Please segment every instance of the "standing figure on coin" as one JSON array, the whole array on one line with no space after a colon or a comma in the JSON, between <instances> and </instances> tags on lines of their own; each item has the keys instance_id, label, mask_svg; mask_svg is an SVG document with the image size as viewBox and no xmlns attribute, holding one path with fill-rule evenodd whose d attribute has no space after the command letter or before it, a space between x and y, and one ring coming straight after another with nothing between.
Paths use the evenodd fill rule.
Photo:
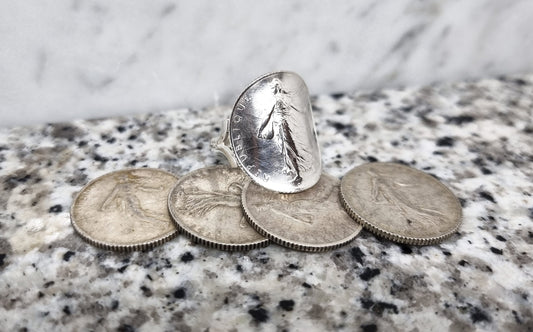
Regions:
<instances>
[{"instance_id":1,"label":"standing figure on coin","mask_svg":"<svg viewBox=\"0 0 533 332\"><path fill-rule=\"evenodd\" d=\"M308 168L306 160L309 153L300 147L304 145L294 140L293 130L289 124L292 110L300 112L297 108L292 105L290 99L290 93L285 90L279 78L272 81L275 102L269 113L260 126L258 134L258 138L265 139L273 139L278 147L283 156L284 162L283 173L294 175L292 183L296 185L300 184L302 180L300 172Z\"/></svg>"},{"instance_id":2,"label":"standing figure on coin","mask_svg":"<svg viewBox=\"0 0 533 332\"><path fill-rule=\"evenodd\" d=\"M165 216L150 212L142 208L139 198L135 194L135 190L138 190L146 192L157 192L163 190L163 187L152 187L141 184L141 177L131 174L121 174L118 178L118 182L114 187L110 194L106 198L100 207L100 211L104 211L112 209L114 206L123 212L133 216L135 216L148 223L158 222L167 223Z\"/></svg>"},{"instance_id":3,"label":"standing figure on coin","mask_svg":"<svg viewBox=\"0 0 533 332\"><path fill-rule=\"evenodd\" d=\"M368 170L367 172L371 180L371 194L374 201L379 204L385 200L384 203L389 204L397 208L407 221L408 224L412 224L413 220L423 224L429 224L436 226L441 223L444 216L441 212L421 206L415 201L409 198L407 194L403 192L406 188L413 187L413 184L404 183L384 175L377 174L372 170Z\"/></svg>"}]
</instances>

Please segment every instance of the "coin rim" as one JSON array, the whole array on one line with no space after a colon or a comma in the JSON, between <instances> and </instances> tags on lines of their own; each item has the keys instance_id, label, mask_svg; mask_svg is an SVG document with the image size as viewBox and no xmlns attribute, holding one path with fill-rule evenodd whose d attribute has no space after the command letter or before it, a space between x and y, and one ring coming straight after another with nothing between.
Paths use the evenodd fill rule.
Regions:
<instances>
[{"instance_id":1,"label":"coin rim","mask_svg":"<svg viewBox=\"0 0 533 332\"><path fill-rule=\"evenodd\" d=\"M178 229L159 238L152 240L131 244L118 244L97 240L93 238L80 227L75 220L74 214L74 209L82 193L90 186L104 177L118 173L142 170L154 171L170 175L179 180L177 176L165 170L154 168L127 168L124 169L113 171L103 174L90 181L79 190L72 202L70 209L70 216L71 224L77 234L84 240L90 244L99 248L107 250L130 252L135 251L143 251L151 249L164 243L176 237L179 233Z\"/></svg>"},{"instance_id":2,"label":"coin rim","mask_svg":"<svg viewBox=\"0 0 533 332\"><path fill-rule=\"evenodd\" d=\"M367 163L354 167L343 176L340 186L340 199L342 204L350 216L367 230L375 234L388 240L404 244L413 245L431 245L440 243L453 235L458 230L462 223L462 207L456 195L445 185L443 183L427 173L412 167L398 163L390 162L375 162L371 163ZM454 198L458 208L459 214L455 227L451 230L439 236L423 237L414 237L397 234L383 229L361 216L348 202L344 194L344 188L349 185L345 180L347 175L356 172L357 169L361 167L370 164L391 165L398 166L417 172L420 176L424 176L443 188Z\"/></svg>"},{"instance_id":3,"label":"coin rim","mask_svg":"<svg viewBox=\"0 0 533 332\"><path fill-rule=\"evenodd\" d=\"M272 242L284 247L300 251L309 252L323 252L333 250L343 246L354 240L360 233L363 227L360 227L357 231L346 238L333 243L318 245L312 245L284 238L269 232L261 227L257 221L253 219L252 215L246 206L247 205L246 194L249 186L252 181L248 181L242 191L241 198L241 205L247 220L257 232L271 240ZM329 177L338 180L338 179L328 174L323 172L321 176ZM314 187L312 187L306 190L310 190ZM361 226L359 223L358 226Z\"/></svg>"},{"instance_id":4,"label":"coin rim","mask_svg":"<svg viewBox=\"0 0 533 332\"><path fill-rule=\"evenodd\" d=\"M168 210L174 223L181 232L187 237L194 242L212 248L227 251L246 251L254 249L261 248L268 246L271 243L267 237L261 240L252 242L239 244L231 243L224 243L210 239L189 229L185 226L183 226L177 221L179 220L178 213L173 212L172 203L172 196L176 188L181 184L182 180L201 172L207 170L226 169L231 170L236 168L225 166L209 166L191 171L180 178L169 192L167 202Z\"/></svg>"},{"instance_id":5,"label":"coin rim","mask_svg":"<svg viewBox=\"0 0 533 332\"><path fill-rule=\"evenodd\" d=\"M313 186L303 189L294 189L287 191L278 191L274 189L268 188L256 180L256 176L251 173L246 167L240 159L237 153L235 153L235 148L233 138L232 121L235 111L240 99L242 98L244 94L248 92L252 86L253 86L258 82L270 76L278 74L289 74L294 75L300 79L308 91L308 87L303 78L295 72L281 70L279 71L270 72L261 76L257 78L247 85L245 89L240 93L235 102L232 109L229 119L229 138L232 150L236 161L239 168L256 184L269 190L278 192L283 193L298 193L304 191L313 187L320 180L320 176ZM321 154L316 131L316 127L314 124L314 118L312 112L312 106L311 108L311 116L313 120L313 125L316 138L317 142L318 152L319 157ZM319 168L322 169L322 161L320 157L319 160Z\"/></svg>"}]
</instances>

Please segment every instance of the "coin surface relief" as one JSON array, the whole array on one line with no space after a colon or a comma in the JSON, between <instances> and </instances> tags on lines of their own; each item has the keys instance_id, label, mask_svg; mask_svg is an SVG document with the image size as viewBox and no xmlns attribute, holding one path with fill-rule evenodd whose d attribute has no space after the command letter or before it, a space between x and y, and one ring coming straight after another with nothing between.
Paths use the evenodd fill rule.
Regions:
<instances>
[{"instance_id":1,"label":"coin surface relief","mask_svg":"<svg viewBox=\"0 0 533 332\"><path fill-rule=\"evenodd\" d=\"M312 113L308 89L301 77L291 72L276 72L261 77L247 87L236 102L229 120L229 133L231 146L238 166L251 177L254 182L270 190L286 193L300 192L311 187L318 182L321 175L321 158Z\"/></svg>"},{"instance_id":2,"label":"coin surface relief","mask_svg":"<svg viewBox=\"0 0 533 332\"><path fill-rule=\"evenodd\" d=\"M351 218L344 210L339 200L339 180L324 173L317 184L308 190L299 193L289 194L275 193L250 181L245 187L242 196L242 205L248 220L258 232L280 245L297 250L313 252L319 252L334 249L346 244L354 239L363 228Z\"/></svg>"},{"instance_id":3,"label":"coin surface relief","mask_svg":"<svg viewBox=\"0 0 533 332\"><path fill-rule=\"evenodd\" d=\"M75 230L80 236L93 245L106 249L115 250L145 250L171 239L177 235L177 229L172 221L167 209L167 197L170 190L177 181L177 177L163 170L146 168L122 170L106 174L93 180L83 187L74 200L71 209L71 222Z\"/></svg>"},{"instance_id":4,"label":"coin surface relief","mask_svg":"<svg viewBox=\"0 0 533 332\"><path fill-rule=\"evenodd\" d=\"M381 163L377 162L362 165L354 168L343 177L341 184L341 199L348 213L370 231L389 240L407 244L424 245L439 243L456 232L460 224L462 215L461 206L457 198L447 187L430 175L418 170L397 163Z\"/></svg>"},{"instance_id":5,"label":"coin surface relief","mask_svg":"<svg viewBox=\"0 0 533 332\"><path fill-rule=\"evenodd\" d=\"M254 230L246 221L241 208L241 194L244 184L251 180L238 168L232 168L225 166L214 166L200 169L187 174L179 180L169 194L168 201L168 208L179 229L194 241L207 246L223 250L247 250L267 246L269 241Z\"/></svg>"}]
</instances>

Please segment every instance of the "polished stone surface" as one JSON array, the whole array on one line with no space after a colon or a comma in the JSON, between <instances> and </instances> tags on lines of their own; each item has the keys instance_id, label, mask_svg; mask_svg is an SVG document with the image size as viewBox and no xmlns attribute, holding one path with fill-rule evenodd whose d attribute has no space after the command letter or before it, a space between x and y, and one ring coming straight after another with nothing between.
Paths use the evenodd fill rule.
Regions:
<instances>
[{"instance_id":1,"label":"polished stone surface","mask_svg":"<svg viewBox=\"0 0 533 332\"><path fill-rule=\"evenodd\" d=\"M464 219L458 233L440 245L421 247L397 245L364 232L350 244L335 251L318 254L295 252L275 245L245 253L227 253L195 245L182 236L148 252L116 253L93 248L73 233L68 213L73 196L84 184L102 174L127 167L159 167L179 176L202 167L226 162L209 150L209 141L218 133L221 118L229 114L229 108L185 109L128 117L0 129L0 326L6 330L152 330L237 330L303 330L388 331L392 330L513 331L533 329L533 266L532 262L533 226L533 75L409 89L315 96L313 106L325 171L339 178L355 165L378 160L403 163L428 172L447 184L463 204Z\"/></svg>"}]
</instances>

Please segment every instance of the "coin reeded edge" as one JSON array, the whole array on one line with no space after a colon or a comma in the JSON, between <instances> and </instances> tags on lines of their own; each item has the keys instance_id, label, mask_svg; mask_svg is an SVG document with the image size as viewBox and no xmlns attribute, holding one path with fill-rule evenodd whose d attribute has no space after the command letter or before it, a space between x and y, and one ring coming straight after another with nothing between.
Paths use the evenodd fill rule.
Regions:
<instances>
[{"instance_id":1,"label":"coin reeded edge","mask_svg":"<svg viewBox=\"0 0 533 332\"><path fill-rule=\"evenodd\" d=\"M194 242L210 248L227 251L246 251L265 247L270 244L270 240L267 238L254 242L243 244L233 244L218 242L209 239L196 234L191 230L184 227L177 222L179 218L174 212L171 206L172 196L180 181L169 191L167 202L167 207L172 220L178 229L180 231L188 238ZM184 175L180 180L186 176L193 175L207 169L224 169L229 166L212 166L195 170Z\"/></svg>"},{"instance_id":2,"label":"coin reeded edge","mask_svg":"<svg viewBox=\"0 0 533 332\"><path fill-rule=\"evenodd\" d=\"M303 244L286 240L269 233L259 226L252 217L251 214L246 207L246 201L245 192L247 191L248 187L254 181L250 181L247 182L242 191L241 205L245 218L248 222L258 233L267 238L273 242L281 246L300 251L317 253L322 252L333 250L343 246L354 240L360 233L361 229L348 237L332 244L322 245L313 245Z\"/></svg>"},{"instance_id":3,"label":"coin reeded edge","mask_svg":"<svg viewBox=\"0 0 533 332\"><path fill-rule=\"evenodd\" d=\"M341 203L349 215L366 229L374 234L384 238L388 240L404 244L413 245L431 245L440 243L453 235L459 228L462 223L462 209L459 209L459 221L453 229L442 235L434 237L421 238L411 237L395 234L377 227L358 214L349 204L346 199L343 192L343 182L341 181L339 193ZM456 197L451 190L446 186L436 179L432 178L433 180L437 182L455 197ZM424 175L431 176L421 171L420 171ZM457 202L460 206L460 202L456 198Z\"/></svg>"},{"instance_id":4,"label":"coin reeded edge","mask_svg":"<svg viewBox=\"0 0 533 332\"><path fill-rule=\"evenodd\" d=\"M177 176L165 170L154 168L125 168L100 175L89 182L81 188L73 199L70 209L70 218L71 224L77 234L84 240L92 245L105 250L128 252L137 251L146 251L162 244L176 237L179 233L178 229L162 237L156 239L134 244L115 244L102 241L96 240L79 227L73 217L74 213L74 208L82 192L96 182L102 177L122 172L141 170L157 171L158 172L165 173L172 176L177 180L179 179Z\"/></svg>"}]
</instances>

